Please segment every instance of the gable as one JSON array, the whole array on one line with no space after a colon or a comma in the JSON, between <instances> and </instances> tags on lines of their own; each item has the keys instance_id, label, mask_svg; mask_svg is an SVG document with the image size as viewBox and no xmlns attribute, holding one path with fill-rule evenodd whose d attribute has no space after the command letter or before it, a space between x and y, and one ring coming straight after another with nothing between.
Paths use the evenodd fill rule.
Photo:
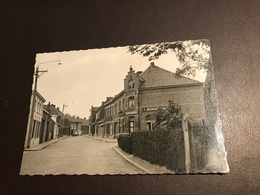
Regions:
<instances>
[{"instance_id":1,"label":"gable","mask_svg":"<svg viewBox=\"0 0 260 195\"><path fill-rule=\"evenodd\" d=\"M186 77L176 78L173 73L169 71L159 67L151 63L151 64L141 75L141 77L144 81L144 83L142 87L156 87L163 86L176 85L180 85L191 84L200 83L200 82Z\"/></svg>"}]
</instances>

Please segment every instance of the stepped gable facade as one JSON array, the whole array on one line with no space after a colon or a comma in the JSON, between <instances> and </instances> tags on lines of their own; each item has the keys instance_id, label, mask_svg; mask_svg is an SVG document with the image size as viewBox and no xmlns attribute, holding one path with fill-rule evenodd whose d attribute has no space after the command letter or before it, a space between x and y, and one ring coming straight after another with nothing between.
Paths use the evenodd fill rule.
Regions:
<instances>
[{"instance_id":1,"label":"stepped gable facade","mask_svg":"<svg viewBox=\"0 0 260 195\"><path fill-rule=\"evenodd\" d=\"M187 114L195 121L200 121L205 118L205 114L203 90L203 83L189 78L184 77L176 78L173 73L157 66L152 62L148 68L144 72L140 71L135 72L131 66L124 80L124 89L118 94L104 103L102 107L105 111L104 119L102 122L104 130L98 131L97 136L108 137L114 138L119 133L127 133L135 131L152 130L158 107L167 106L169 99L181 106L183 113Z\"/></svg>"}]
</instances>

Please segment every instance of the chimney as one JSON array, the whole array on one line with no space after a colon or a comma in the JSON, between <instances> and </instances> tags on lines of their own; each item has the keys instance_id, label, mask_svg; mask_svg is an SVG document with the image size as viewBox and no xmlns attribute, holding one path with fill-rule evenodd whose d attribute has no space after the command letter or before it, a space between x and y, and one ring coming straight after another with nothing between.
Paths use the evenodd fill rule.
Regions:
<instances>
[{"instance_id":1,"label":"chimney","mask_svg":"<svg viewBox=\"0 0 260 195\"><path fill-rule=\"evenodd\" d=\"M59 107L56 108L59 110Z\"/></svg>"},{"instance_id":2,"label":"chimney","mask_svg":"<svg viewBox=\"0 0 260 195\"><path fill-rule=\"evenodd\" d=\"M112 97L106 97L106 101L108 101L112 99Z\"/></svg>"},{"instance_id":3,"label":"chimney","mask_svg":"<svg viewBox=\"0 0 260 195\"><path fill-rule=\"evenodd\" d=\"M130 65L130 70L129 68L130 72L133 71L132 65Z\"/></svg>"},{"instance_id":4,"label":"chimney","mask_svg":"<svg viewBox=\"0 0 260 195\"><path fill-rule=\"evenodd\" d=\"M151 62L150 65L152 67L156 66L155 65L154 62Z\"/></svg>"}]
</instances>

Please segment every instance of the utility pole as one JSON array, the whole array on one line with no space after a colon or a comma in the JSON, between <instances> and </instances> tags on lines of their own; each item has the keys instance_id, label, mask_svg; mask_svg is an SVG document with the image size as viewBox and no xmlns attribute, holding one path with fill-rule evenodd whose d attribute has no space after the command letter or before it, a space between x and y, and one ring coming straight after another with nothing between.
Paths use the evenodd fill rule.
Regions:
<instances>
[{"instance_id":1,"label":"utility pole","mask_svg":"<svg viewBox=\"0 0 260 195\"><path fill-rule=\"evenodd\" d=\"M53 60L55 61L50 61L39 63L36 68L35 75L35 80L33 94L32 99L32 103L31 101L32 106L30 110L30 118L28 122L29 122L29 131L27 137L28 135L27 144L27 148L30 148L31 143L30 143L33 136L32 134L33 130L34 126L33 128L33 123L35 108L36 100L37 86L37 82L39 77L46 72L49 72L46 70L39 70L39 65L42 64L54 62L58 62L58 65L62 65L61 64L60 60ZM40 75L38 74L41 73Z\"/></svg>"}]
</instances>

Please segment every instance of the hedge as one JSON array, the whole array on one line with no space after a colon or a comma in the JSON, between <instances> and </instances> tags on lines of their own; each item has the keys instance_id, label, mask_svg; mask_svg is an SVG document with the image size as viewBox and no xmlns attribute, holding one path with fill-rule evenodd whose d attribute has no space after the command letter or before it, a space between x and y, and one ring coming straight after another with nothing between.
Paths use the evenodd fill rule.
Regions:
<instances>
[{"instance_id":1,"label":"hedge","mask_svg":"<svg viewBox=\"0 0 260 195\"><path fill-rule=\"evenodd\" d=\"M131 134L132 138L132 154L145 160L153 164L156 164L161 166L165 166L176 173L185 173L185 157L184 140L183 133L182 129L176 129L172 130L166 130L144 131L134 132Z\"/></svg>"},{"instance_id":2,"label":"hedge","mask_svg":"<svg viewBox=\"0 0 260 195\"><path fill-rule=\"evenodd\" d=\"M119 134L118 139L118 146L124 151L130 154L132 154L132 136L131 138L130 134L126 133L128 134Z\"/></svg>"}]
</instances>

